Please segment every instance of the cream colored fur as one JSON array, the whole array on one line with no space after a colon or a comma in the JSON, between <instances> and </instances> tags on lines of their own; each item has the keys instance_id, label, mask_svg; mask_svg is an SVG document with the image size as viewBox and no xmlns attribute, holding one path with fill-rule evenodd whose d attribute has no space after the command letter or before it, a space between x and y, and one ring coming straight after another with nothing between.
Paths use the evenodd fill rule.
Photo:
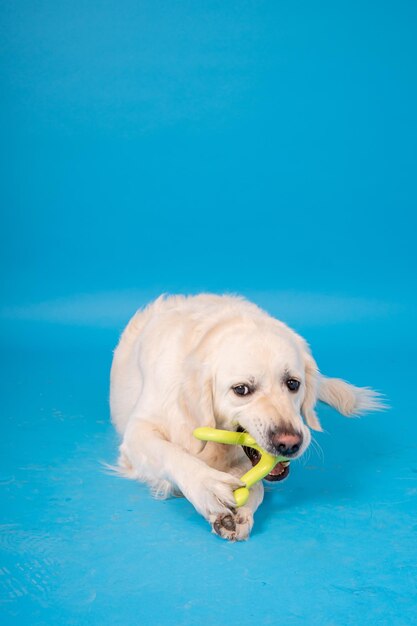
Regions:
<instances>
[{"instance_id":1,"label":"cream colored fur","mask_svg":"<svg viewBox=\"0 0 417 626\"><path fill-rule=\"evenodd\" d=\"M128 477L148 483L156 496L164 498L175 493L183 494L210 523L218 534L232 540L247 539L253 524L253 515L263 498L263 487L261 482L253 488L248 504L236 512L234 508L233 490L241 484L239 478L252 466L241 448L210 443L205 445L193 437L194 428L205 425L234 430L238 424L247 430L264 449L274 452L269 434L273 429L290 428L303 434L303 445L296 456L300 456L310 443L310 429L321 430L315 407L318 399L326 402L345 415L353 415L382 408L378 394L367 388L358 388L340 380L322 377L306 342L286 325L270 316L255 305L241 298L203 294L189 297L179 296L161 297L146 308L137 312L128 324L115 351L111 373L110 401L112 420L121 437L119 471ZM248 397L237 397L231 386L248 381L256 385L256 391ZM298 393L292 393L281 383L286 372L298 378L302 384Z\"/></svg>"}]
</instances>

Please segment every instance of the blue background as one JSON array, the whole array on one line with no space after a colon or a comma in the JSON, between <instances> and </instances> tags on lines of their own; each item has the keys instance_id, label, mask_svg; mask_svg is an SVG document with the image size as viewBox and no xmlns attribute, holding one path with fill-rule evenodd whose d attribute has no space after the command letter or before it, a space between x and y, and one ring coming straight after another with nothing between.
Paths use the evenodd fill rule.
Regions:
<instances>
[{"instance_id":1,"label":"blue background","mask_svg":"<svg viewBox=\"0 0 417 626\"><path fill-rule=\"evenodd\" d=\"M415 321L416 308L417 4L412 2L201 1L2 1L1 6L1 303L1 516L0 611L2 624L141 624L145 625L292 624L331 626L369 624L409 626L415 619L417 586L416 352ZM153 501L144 486L105 475L99 462L115 460L118 442L109 422L108 377L112 352L124 324L135 309L163 291L193 293L205 290L243 293L304 334L324 372L384 391L392 407L388 412L349 422L326 407L319 407L325 433L316 435L317 446L294 466L290 479L268 492L249 543L228 544L211 535L206 524L185 500Z\"/></svg>"}]
</instances>

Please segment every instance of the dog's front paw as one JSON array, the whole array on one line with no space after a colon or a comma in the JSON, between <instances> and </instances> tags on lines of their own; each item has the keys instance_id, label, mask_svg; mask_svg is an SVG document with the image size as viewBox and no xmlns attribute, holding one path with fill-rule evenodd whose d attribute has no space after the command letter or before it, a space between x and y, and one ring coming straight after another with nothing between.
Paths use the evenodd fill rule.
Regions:
<instances>
[{"instance_id":1,"label":"dog's front paw","mask_svg":"<svg viewBox=\"0 0 417 626\"><path fill-rule=\"evenodd\" d=\"M211 517L226 513L236 505L234 497L234 490L244 485L241 480L233 475L213 469L206 466L200 473L195 474L194 479L182 488L182 492L192 503L198 512L200 512L206 519L210 521Z\"/></svg>"},{"instance_id":2,"label":"dog's front paw","mask_svg":"<svg viewBox=\"0 0 417 626\"><path fill-rule=\"evenodd\" d=\"M251 510L246 507L242 507L236 511L232 510L226 513L210 516L210 520L213 532L221 537L231 541L236 541L247 540L253 525L253 515Z\"/></svg>"}]
</instances>

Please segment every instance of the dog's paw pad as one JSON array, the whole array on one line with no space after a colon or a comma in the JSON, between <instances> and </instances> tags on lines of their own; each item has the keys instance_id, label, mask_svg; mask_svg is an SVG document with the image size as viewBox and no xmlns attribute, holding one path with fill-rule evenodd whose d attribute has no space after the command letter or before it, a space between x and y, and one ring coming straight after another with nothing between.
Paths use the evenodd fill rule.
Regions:
<instances>
[{"instance_id":1,"label":"dog's paw pad","mask_svg":"<svg viewBox=\"0 0 417 626\"><path fill-rule=\"evenodd\" d=\"M224 531L232 532L235 531L236 527L235 521L231 513L227 515L219 515L216 519L213 524L213 529L219 536L223 536Z\"/></svg>"},{"instance_id":2,"label":"dog's paw pad","mask_svg":"<svg viewBox=\"0 0 417 626\"><path fill-rule=\"evenodd\" d=\"M229 513L216 515L215 519L211 520L212 524L213 532L219 536L230 541L239 541L248 539L253 523L253 518L251 513L245 512L240 512L236 514L234 511Z\"/></svg>"}]
</instances>

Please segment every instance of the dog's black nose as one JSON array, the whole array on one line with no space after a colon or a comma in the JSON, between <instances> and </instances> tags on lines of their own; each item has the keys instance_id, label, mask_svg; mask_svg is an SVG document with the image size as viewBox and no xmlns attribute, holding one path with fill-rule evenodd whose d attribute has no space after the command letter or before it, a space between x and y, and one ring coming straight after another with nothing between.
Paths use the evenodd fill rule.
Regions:
<instances>
[{"instance_id":1,"label":"dog's black nose","mask_svg":"<svg viewBox=\"0 0 417 626\"><path fill-rule=\"evenodd\" d=\"M302 443L302 438L301 434L295 433L287 433L277 432L272 437L272 442L277 451L278 454L284 456L290 456L296 454L300 448Z\"/></svg>"}]
</instances>

